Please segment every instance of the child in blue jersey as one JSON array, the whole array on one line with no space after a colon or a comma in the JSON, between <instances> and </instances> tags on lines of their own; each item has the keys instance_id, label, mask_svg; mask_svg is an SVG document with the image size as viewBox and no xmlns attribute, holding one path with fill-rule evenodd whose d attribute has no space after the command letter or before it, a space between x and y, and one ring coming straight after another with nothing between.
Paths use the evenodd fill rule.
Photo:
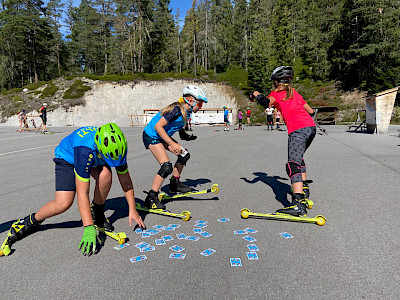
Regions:
<instances>
[{"instance_id":1,"label":"child in blue jersey","mask_svg":"<svg viewBox=\"0 0 400 300\"><path fill-rule=\"evenodd\" d=\"M224 112L224 127L225 125L224 131L229 131L229 127L227 126L230 126L229 117L229 111L226 106L223 106Z\"/></svg>"},{"instance_id":2,"label":"child in blue jersey","mask_svg":"<svg viewBox=\"0 0 400 300\"><path fill-rule=\"evenodd\" d=\"M160 165L160 168L153 181L152 186L145 200L145 206L149 208L158 209L165 209L165 205L160 202L158 198L158 193L164 180L172 173L174 174L170 180L169 189L171 193L184 193L192 190L180 182L180 176L183 169L190 157L190 153L185 149L175 140L171 136L176 132L184 128L186 121L190 118L191 114L196 112L202 107L203 103L207 103L207 99L204 92L201 88L191 85L187 85L183 90L183 95L178 102L175 102L167 106L156 115L152 119L145 128L143 134L143 141L146 148L150 150ZM166 150L168 150L179 157L178 158L173 168Z\"/></svg>"},{"instance_id":3,"label":"child in blue jersey","mask_svg":"<svg viewBox=\"0 0 400 300\"><path fill-rule=\"evenodd\" d=\"M78 129L63 139L55 150L55 185L56 189L55 198L47 203L36 212L23 219L19 220L12 225L8 238L2 248L9 246L33 232L34 228L46 219L64 212L72 205L76 194L80 213L84 228L84 232L79 247L84 254L95 253L97 236L94 224L106 230L112 230L110 224L104 215L104 204L107 198L112 182L112 176L111 167L115 167L117 172L119 181L124 192L129 206L129 225L131 226L133 220L141 227L146 227L136 209L133 186L126 161L127 151L127 144L124 134L116 124L110 123L99 127L87 126ZM92 206L89 199L90 175L94 178L96 182ZM0 251L0 256L8 254Z\"/></svg>"}]
</instances>

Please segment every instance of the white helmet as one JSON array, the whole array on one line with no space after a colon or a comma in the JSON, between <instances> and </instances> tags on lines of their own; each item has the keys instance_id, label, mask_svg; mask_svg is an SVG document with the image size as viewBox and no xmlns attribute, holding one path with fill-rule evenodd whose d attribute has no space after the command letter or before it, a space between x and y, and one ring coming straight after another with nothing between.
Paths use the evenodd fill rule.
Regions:
<instances>
[{"instance_id":1,"label":"white helmet","mask_svg":"<svg viewBox=\"0 0 400 300\"><path fill-rule=\"evenodd\" d=\"M43 103L43 106L47 106L47 103Z\"/></svg>"},{"instance_id":2,"label":"white helmet","mask_svg":"<svg viewBox=\"0 0 400 300\"><path fill-rule=\"evenodd\" d=\"M188 85L184 87L183 92L183 96L189 95L193 96L196 100L205 101L203 102L207 103L207 98L205 92L200 88L196 86L192 85Z\"/></svg>"}]
</instances>

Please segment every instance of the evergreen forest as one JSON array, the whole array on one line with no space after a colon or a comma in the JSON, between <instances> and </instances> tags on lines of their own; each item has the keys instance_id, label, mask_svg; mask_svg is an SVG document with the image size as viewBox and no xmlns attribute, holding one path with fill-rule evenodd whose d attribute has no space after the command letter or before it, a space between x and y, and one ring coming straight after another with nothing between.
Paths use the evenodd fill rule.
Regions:
<instances>
[{"instance_id":1,"label":"evergreen forest","mask_svg":"<svg viewBox=\"0 0 400 300\"><path fill-rule=\"evenodd\" d=\"M293 65L297 80L328 81L338 82L344 91L358 89L373 93L400 85L400 1L392 0L188 0L193 3L183 19L178 10L173 16L169 0L82 0L77 8L71 0L50 0L45 3L40 0L0 0L0 86L2 90L17 88L39 81L48 81L61 76L75 75L118 75L128 78L142 74L168 73L183 77L213 78L217 74L245 74L247 81L240 87L245 91L253 88L266 89L270 88L269 76L274 68L281 65Z\"/></svg>"}]
</instances>

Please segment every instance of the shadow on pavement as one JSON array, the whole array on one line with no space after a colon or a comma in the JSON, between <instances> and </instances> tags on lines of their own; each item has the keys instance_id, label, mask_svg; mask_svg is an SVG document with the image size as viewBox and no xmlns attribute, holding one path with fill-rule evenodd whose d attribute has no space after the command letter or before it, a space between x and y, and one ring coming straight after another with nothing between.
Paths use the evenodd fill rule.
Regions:
<instances>
[{"instance_id":1,"label":"shadow on pavement","mask_svg":"<svg viewBox=\"0 0 400 300\"><path fill-rule=\"evenodd\" d=\"M288 184L280 182L279 180L283 180L288 181L288 179L286 178L282 178L278 176L268 176L266 173L262 172L255 172L253 173L256 177L252 180L249 180L243 177L239 178L245 181L247 183L254 184L258 182L262 182L271 187L275 195L275 199L279 202L284 206L290 206L291 203L288 200L288 194L290 199L291 197L291 186Z\"/></svg>"}]
</instances>

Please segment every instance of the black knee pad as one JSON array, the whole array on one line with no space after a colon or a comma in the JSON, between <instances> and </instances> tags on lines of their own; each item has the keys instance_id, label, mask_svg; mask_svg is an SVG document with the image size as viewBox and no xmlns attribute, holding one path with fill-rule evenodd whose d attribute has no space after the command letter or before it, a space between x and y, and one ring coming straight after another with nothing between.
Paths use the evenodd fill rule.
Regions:
<instances>
[{"instance_id":1,"label":"black knee pad","mask_svg":"<svg viewBox=\"0 0 400 300\"><path fill-rule=\"evenodd\" d=\"M183 156L179 155L176 163L179 164L183 165L185 166L187 162L190 158L190 153L188 152Z\"/></svg>"},{"instance_id":2,"label":"black knee pad","mask_svg":"<svg viewBox=\"0 0 400 300\"><path fill-rule=\"evenodd\" d=\"M298 174L301 174L301 165L296 162L292 161L288 161L286 165L286 170L289 177L290 178L291 178Z\"/></svg>"},{"instance_id":3,"label":"black knee pad","mask_svg":"<svg viewBox=\"0 0 400 300\"><path fill-rule=\"evenodd\" d=\"M160 169L157 174L163 178L167 178L173 171L172 163L170 162L166 162L162 164L161 165Z\"/></svg>"}]
</instances>

